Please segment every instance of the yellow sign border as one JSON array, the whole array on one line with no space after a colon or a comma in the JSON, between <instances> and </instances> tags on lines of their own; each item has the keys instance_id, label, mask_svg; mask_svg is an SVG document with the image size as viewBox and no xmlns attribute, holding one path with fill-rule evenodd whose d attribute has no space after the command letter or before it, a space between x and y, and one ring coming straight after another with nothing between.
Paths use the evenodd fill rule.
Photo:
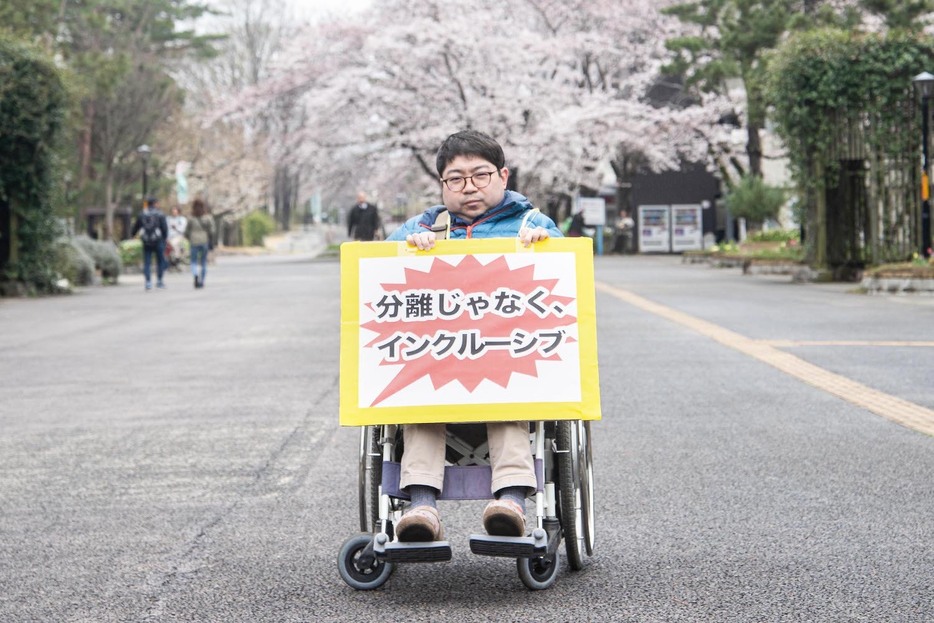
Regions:
<instances>
[{"instance_id":1,"label":"yellow sign border","mask_svg":"<svg viewBox=\"0 0 934 623\"><path fill-rule=\"evenodd\" d=\"M403 242L347 242L341 246L340 425L345 426L442 422L449 423L527 420L600 420L601 414L597 346L592 242L590 238L550 238L526 248L513 238L482 239L438 241L432 251L419 251ZM360 407L357 401L358 393L360 317L359 280L360 259L407 256L573 252L576 268L579 354L581 391L581 402L549 402L497 403L462 405L444 405L442 414L439 406L393 407Z\"/></svg>"}]
</instances>

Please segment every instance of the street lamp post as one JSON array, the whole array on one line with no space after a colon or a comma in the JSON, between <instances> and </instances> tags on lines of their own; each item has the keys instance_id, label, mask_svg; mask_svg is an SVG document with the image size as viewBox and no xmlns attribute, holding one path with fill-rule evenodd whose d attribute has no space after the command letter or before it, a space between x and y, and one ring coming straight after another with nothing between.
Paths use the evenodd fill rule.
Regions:
<instances>
[{"instance_id":1,"label":"street lamp post","mask_svg":"<svg viewBox=\"0 0 934 623\"><path fill-rule=\"evenodd\" d=\"M922 157L921 195L922 199L921 220L921 238L920 253L922 257L929 257L931 253L931 217L928 143L929 145L929 100L934 94L934 75L928 72L924 72L913 78L914 85L921 99L922 127Z\"/></svg>"},{"instance_id":2,"label":"street lamp post","mask_svg":"<svg viewBox=\"0 0 934 623\"><path fill-rule=\"evenodd\" d=\"M151 154L151 150L149 146L145 144L138 147L137 152L141 158L142 166L142 191L143 205L146 202L148 190L147 167L149 159Z\"/></svg>"},{"instance_id":3,"label":"street lamp post","mask_svg":"<svg viewBox=\"0 0 934 623\"><path fill-rule=\"evenodd\" d=\"M64 202L66 206L71 206L70 191L70 186L73 178L70 171L66 171L63 176L64 186ZM73 207L74 211L72 231L72 235L77 235L80 222L80 209L77 203Z\"/></svg>"}]
</instances>

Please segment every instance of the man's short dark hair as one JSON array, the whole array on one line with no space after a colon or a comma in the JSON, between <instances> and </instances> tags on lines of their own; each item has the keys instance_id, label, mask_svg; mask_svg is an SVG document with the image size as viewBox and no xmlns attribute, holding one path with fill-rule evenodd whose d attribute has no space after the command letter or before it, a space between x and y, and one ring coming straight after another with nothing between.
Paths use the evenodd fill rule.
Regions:
<instances>
[{"instance_id":1,"label":"man's short dark hair","mask_svg":"<svg viewBox=\"0 0 934 623\"><path fill-rule=\"evenodd\" d=\"M505 166L505 157L502 148L496 140L481 132L474 130L466 130L451 135L445 139L438 151L436 165L439 176L442 176L445 169L453 159L459 156L474 156L482 158L494 164L499 170Z\"/></svg>"}]
</instances>

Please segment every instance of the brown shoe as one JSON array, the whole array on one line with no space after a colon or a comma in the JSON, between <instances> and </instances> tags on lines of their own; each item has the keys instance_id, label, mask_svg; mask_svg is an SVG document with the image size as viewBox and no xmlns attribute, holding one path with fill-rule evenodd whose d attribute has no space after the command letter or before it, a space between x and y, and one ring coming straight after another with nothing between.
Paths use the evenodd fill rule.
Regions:
<instances>
[{"instance_id":1,"label":"brown shoe","mask_svg":"<svg viewBox=\"0 0 934 623\"><path fill-rule=\"evenodd\" d=\"M418 506L411 509L403 515L396 527L396 534L399 541L408 542L426 542L442 540L443 534L439 512L436 508L429 506Z\"/></svg>"},{"instance_id":2,"label":"brown shoe","mask_svg":"<svg viewBox=\"0 0 934 623\"><path fill-rule=\"evenodd\" d=\"M509 499L492 500L484 510L482 518L484 527L490 536L509 536L516 537L525 535L525 515L521 506L514 501Z\"/></svg>"}]
</instances>

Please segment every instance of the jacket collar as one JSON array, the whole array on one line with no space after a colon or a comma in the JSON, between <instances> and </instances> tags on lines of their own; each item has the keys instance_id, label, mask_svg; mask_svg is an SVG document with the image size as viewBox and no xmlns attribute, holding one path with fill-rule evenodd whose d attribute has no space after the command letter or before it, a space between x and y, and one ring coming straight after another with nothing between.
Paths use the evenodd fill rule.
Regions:
<instances>
[{"instance_id":1,"label":"jacket collar","mask_svg":"<svg viewBox=\"0 0 934 623\"><path fill-rule=\"evenodd\" d=\"M502 201L479 216L471 222L467 222L456 215L452 214L452 225L468 226L483 221L511 213L518 208L524 209L529 203L527 198L518 192L506 190Z\"/></svg>"}]
</instances>

